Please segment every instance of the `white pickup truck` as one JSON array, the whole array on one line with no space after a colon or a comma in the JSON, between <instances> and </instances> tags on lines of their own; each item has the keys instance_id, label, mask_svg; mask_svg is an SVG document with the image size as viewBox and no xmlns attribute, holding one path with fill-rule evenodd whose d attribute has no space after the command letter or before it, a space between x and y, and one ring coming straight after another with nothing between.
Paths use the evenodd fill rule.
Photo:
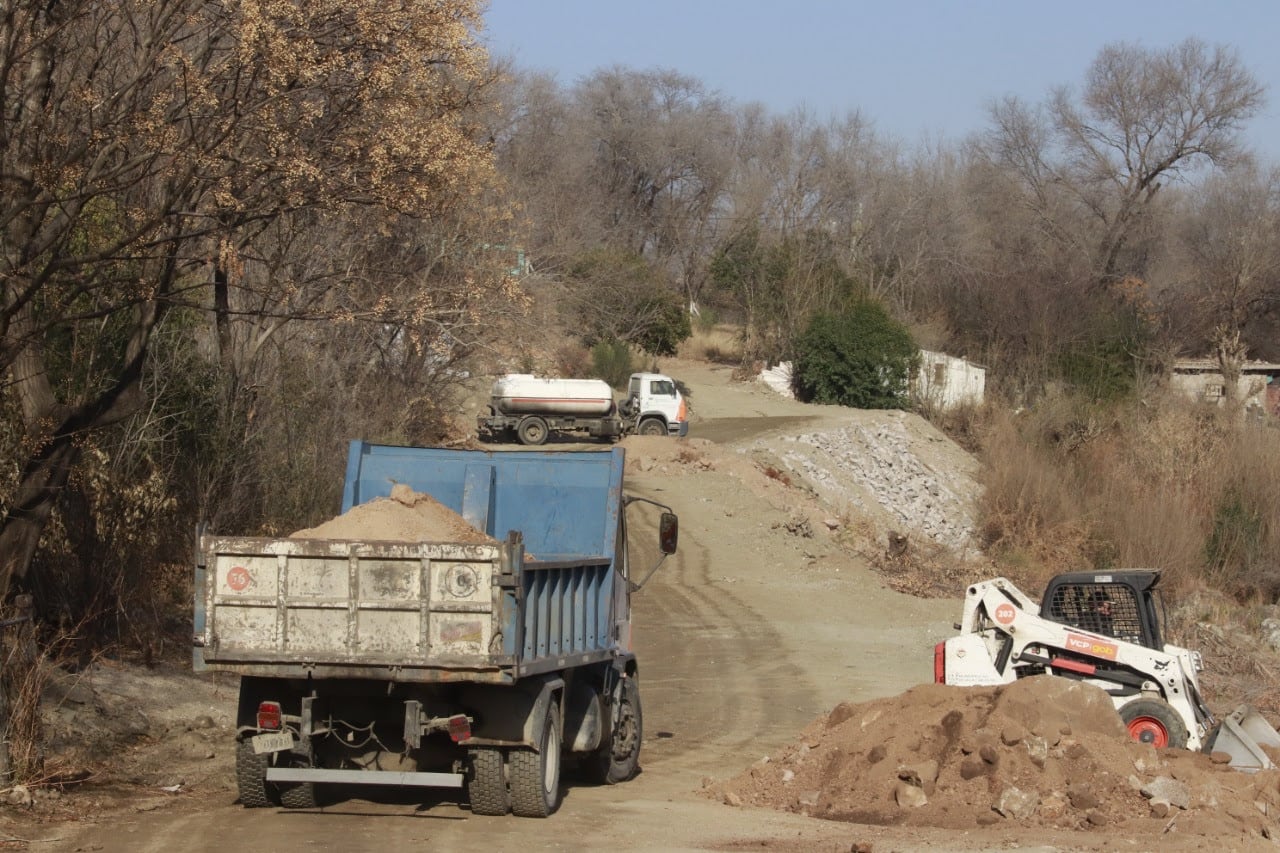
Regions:
<instances>
[{"instance_id":1,"label":"white pickup truck","mask_svg":"<svg viewBox=\"0 0 1280 853\"><path fill-rule=\"evenodd\" d=\"M628 434L684 436L688 434L688 406L672 377L654 373L633 373L629 379L627 395L621 403L616 402L609 384L599 379L542 378L527 374L509 374L499 377L494 384L487 412L477 419L480 437L497 440L514 435L522 445L541 445L552 432L580 432L594 438L616 439Z\"/></svg>"}]
</instances>

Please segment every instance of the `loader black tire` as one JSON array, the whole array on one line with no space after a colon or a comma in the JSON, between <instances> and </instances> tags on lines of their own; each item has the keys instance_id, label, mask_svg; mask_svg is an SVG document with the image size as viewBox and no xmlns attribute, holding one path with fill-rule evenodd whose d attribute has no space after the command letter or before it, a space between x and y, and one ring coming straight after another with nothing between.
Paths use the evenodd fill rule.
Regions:
<instances>
[{"instance_id":1,"label":"loader black tire","mask_svg":"<svg viewBox=\"0 0 1280 853\"><path fill-rule=\"evenodd\" d=\"M639 757L643 734L643 725L638 680L634 676L620 679L614 687L611 705L611 736L588 758L587 771L592 781L602 784L615 784L629 780L637 774L639 767Z\"/></svg>"},{"instance_id":2,"label":"loader black tire","mask_svg":"<svg viewBox=\"0 0 1280 853\"><path fill-rule=\"evenodd\" d=\"M508 753L508 766L510 781L511 806L513 814L523 817L549 817L560 805L561 734L558 708L553 704L545 714L537 750L515 749Z\"/></svg>"},{"instance_id":3,"label":"loader black tire","mask_svg":"<svg viewBox=\"0 0 1280 853\"><path fill-rule=\"evenodd\" d=\"M1176 711L1165 700L1146 698L1131 701L1119 709L1119 714L1133 740L1142 743L1148 743L1158 748L1171 748L1186 749L1189 737L1186 725Z\"/></svg>"},{"instance_id":4,"label":"loader black tire","mask_svg":"<svg viewBox=\"0 0 1280 853\"><path fill-rule=\"evenodd\" d=\"M269 760L268 755L255 753L252 743L247 739L236 742L235 765L238 801L246 808L261 808L277 805L275 786L268 783L265 778Z\"/></svg>"},{"instance_id":5,"label":"loader black tire","mask_svg":"<svg viewBox=\"0 0 1280 853\"><path fill-rule=\"evenodd\" d=\"M466 787L473 815L504 816L510 809L510 800L505 777L503 755L500 750L493 748L475 748L468 751L468 764L466 780Z\"/></svg>"}]
</instances>

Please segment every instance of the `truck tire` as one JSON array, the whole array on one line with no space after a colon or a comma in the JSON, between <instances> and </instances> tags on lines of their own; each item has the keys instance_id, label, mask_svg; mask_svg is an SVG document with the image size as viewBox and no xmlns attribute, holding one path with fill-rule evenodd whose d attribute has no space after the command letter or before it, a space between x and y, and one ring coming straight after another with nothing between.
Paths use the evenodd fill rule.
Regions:
<instances>
[{"instance_id":1,"label":"truck tire","mask_svg":"<svg viewBox=\"0 0 1280 853\"><path fill-rule=\"evenodd\" d=\"M521 420L517 430L518 438L521 444L534 446L541 445L546 441L549 431L546 423L541 417L531 417Z\"/></svg>"},{"instance_id":2,"label":"truck tire","mask_svg":"<svg viewBox=\"0 0 1280 853\"><path fill-rule=\"evenodd\" d=\"M654 436L668 435L668 428L662 421L656 418L646 418L641 421L638 429L639 435Z\"/></svg>"},{"instance_id":3,"label":"truck tire","mask_svg":"<svg viewBox=\"0 0 1280 853\"><path fill-rule=\"evenodd\" d=\"M281 805L287 809L313 809L318 807L315 784L310 782L299 782L297 783L281 783L277 785ZM296 743L292 751L279 753L279 763L294 767L314 767L314 761L310 742L304 739Z\"/></svg>"},{"instance_id":4,"label":"truck tire","mask_svg":"<svg viewBox=\"0 0 1280 853\"><path fill-rule=\"evenodd\" d=\"M504 775L503 756L500 750L492 748L473 748L468 751L468 762L466 786L472 812L477 815L500 816L505 815L510 809L510 800Z\"/></svg>"},{"instance_id":5,"label":"truck tire","mask_svg":"<svg viewBox=\"0 0 1280 853\"><path fill-rule=\"evenodd\" d=\"M611 704L611 737L589 759L590 774L593 780L602 784L615 784L629 780L635 776L639 768L639 757L643 734L642 715L638 682L634 677L620 679L613 692L613 700Z\"/></svg>"},{"instance_id":6,"label":"truck tire","mask_svg":"<svg viewBox=\"0 0 1280 853\"><path fill-rule=\"evenodd\" d=\"M548 709L544 718L537 751L526 749L512 750L508 756L508 766L510 777L511 810L516 816L546 818L557 809L560 801L561 737L558 709L553 705Z\"/></svg>"},{"instance_id":7,"label":"truck tire","mask_svg":"<svg viewBox=\"0 0 1280 853\"><path fill-rule=\"evenodd\" d=\"M1119 713L1132 739L1141 743L1148 743L1158 748L1186 748L1189 737L1186 725L1176 711L1165 701L1158 699L1137 699L1119 708Z\"/></svg>"},{"instance_id":8,"label":"truck tire","mask_svg":"<svg viewBox=\"0 0 1280 853\"><path fill-rule=\"evenodd\" d=\"M277 803L274 786L267 783L265 777L268 764L268 755L255 753L252 744L249 740L240 740L236 744L235 766L238 800L246 808L259 808L271 806Z\"/></svg>"}]
</instances>

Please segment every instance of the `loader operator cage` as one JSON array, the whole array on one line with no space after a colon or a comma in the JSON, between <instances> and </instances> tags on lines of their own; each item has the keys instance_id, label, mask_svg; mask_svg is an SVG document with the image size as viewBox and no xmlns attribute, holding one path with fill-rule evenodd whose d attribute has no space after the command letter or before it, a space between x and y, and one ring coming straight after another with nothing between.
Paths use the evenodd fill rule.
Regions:
<instances>
[{"instance_id":1,"label":"loader operator cage","mask_svg":"<svg viewBox=\"0 0 1280 853\"><path fill-rule=\"evenodd\" d=\"M1134 643L1144 644L1143 625L1137 597L1130 586L1119 583L1094 583L1080 584L1064 583L1053 588L1045 604L1047 618L1082 630Z\"/></svg>"}]
</instances>

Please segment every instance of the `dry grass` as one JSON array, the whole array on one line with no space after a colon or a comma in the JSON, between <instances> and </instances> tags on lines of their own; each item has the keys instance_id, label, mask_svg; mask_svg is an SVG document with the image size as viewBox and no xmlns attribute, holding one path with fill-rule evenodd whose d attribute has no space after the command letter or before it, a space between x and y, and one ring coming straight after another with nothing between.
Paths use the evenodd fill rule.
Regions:
<instances>
[{"instance_id":1,"label":"dry grass","mask_svg":"<svg viewBox=\"0 0 1280 853\"><path fill-rule=\"evenodd\" d=\"M735 365L741 363L743 358L742 337L740 328L729 324L718 324L710 329L695 328L692 336L679 346L679 357L723 364Z\"/></svg>"},{"instance_id":2,"label":"dry grass","mask_svg":"<svg viewBox=\"0 0 1280 853\"><path fill-rule=\"evenodd\" d=\"M28 782L39 778L44 769L43 740L40 704L45 682L42 654L36 646L30 596L18 596L21 606L0 610L0 617L11 623L0 629L0 736L3 740L0 755L0 769L8 778L0 775L0 787L11 781Z\"/></svg>"},{"instance_id":3,"label":"dry grass","mask_svg":"<svg viewBox=\"0 0 1280 853\"><path fill-rule=\"evenodd\" d=\"M1280 466L1276 428L1172 400L1103 411L1064 397L1021 415L995 414L984 434L984 496L980 505L983 544L994 557L1024 568L1030 582L1068 570L1122 566L1162 568L1166 573L1165 587L1186 592L1204 584L1225 591L1238 602L1275 601L1280 594L1280 523Z\"/></svg>"}]
</instances>

